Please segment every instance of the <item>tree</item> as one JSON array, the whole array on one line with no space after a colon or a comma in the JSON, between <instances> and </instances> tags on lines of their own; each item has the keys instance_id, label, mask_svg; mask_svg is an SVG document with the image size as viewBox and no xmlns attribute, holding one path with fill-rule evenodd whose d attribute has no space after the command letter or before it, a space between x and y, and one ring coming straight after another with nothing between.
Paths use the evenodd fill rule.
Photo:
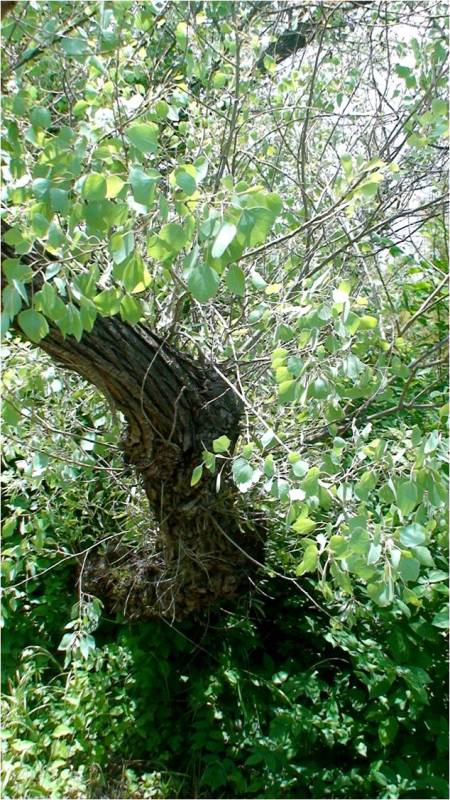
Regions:
<instances>
[{"instance_id":1,"label":"tree","mask_svg":"<svg viewBox=\"0 0 450 800\"><path fill-rule=\"evenodd\" d=\"M417 28L425 19L424 41L410 40L416 67L402 64L407 45L397 45L399 63L389 58L405 4L325 3L294 6L282 3L202 3L170 4L122 2L98 6L59 2L34 8L16 3L5 24L4 114L8 213L2 231L4 323L98 388L125 419L124 458L140 475L151 507L152 547L139 587L145 612L179 617L247 590L264 559L265 526L244 506L241 497L265 472L271 497L290 503L286 521L305 536L316 527L300 490L288 488L286 473L309 480L311 497L318 496L316 466L310 468L301 453L307 445L345 436L358 421L371 422L402 409L421 408L419 370L444 347L438 320L423 351L410 364L399 396L388 395L406 332L442 300L444 285L438 269L403 320L398 291L384 275L384 253L403 259L408 270L419 231L430 231L434 244L426 257L433 261L443 242L442 211L445 193L442 183L445 65L440 8L415 3L411 9ZM135 583L136 561L131 561L127 580L119 581L107 557L85 576L86 586L124 602ZM354 313L364 284L373 309L390 307L389 333L378 328L377 316ZM332 280L334 305L313 304L317 285ZM316 567L319 551L315 542L307 544L298 574ZM301 423L300 452L291 446L289 429ZM261 455L259 468L251 460L256 432ZM320 506L330 503L329 487L320 485ZM302 66L308 40L315 57ZM248 444L233 458L242 431ZM358 65L351 66L355 48L363 48ZM372 594L387 591L378 576ZM318 427L307 406L320 409ZM276 384L267 369L271 358Z\"/></svg>"},{"instance_id":2,"label":"tree","mask_svg":"<svg viewBox=\"0 0 450 800\"><path fill-rule=\"evenodd\" d=\"M448 627L447 308L446 146L447 118L447 8L440 2L350 0L341 2L36 2L2 3L2 319L3 337L2 566L4 790L12 797L443 797L448 795L447 676L445 668Z\"/></svg>"}]
</instances>

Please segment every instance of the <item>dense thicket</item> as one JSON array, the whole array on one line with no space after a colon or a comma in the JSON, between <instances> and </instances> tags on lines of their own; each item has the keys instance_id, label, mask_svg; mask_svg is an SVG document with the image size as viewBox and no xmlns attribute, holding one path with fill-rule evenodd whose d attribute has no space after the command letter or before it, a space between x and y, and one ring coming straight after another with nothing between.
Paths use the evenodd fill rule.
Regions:
<instances>
[{"instance_id":1,"label":"dense thicket","mask_svg":"<svg viewBox=\"0 0 450 800\"><path fill-rule=\"evenodd\" d=\"M445 467L447 243L446 202L447 60L445 5L439 2L127 2L2 3L2 250L4 570L4 778L7 797L446 797L445 652L448 626L446 524L447 472Z\"/></svg>"}]
</instances>

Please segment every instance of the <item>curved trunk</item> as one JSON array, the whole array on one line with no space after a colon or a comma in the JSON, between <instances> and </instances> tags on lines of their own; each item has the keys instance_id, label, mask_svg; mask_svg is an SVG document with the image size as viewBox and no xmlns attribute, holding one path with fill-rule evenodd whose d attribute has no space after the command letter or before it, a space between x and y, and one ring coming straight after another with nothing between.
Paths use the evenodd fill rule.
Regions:
<instances>
[{"instance_id":1,"label":"curved trunk","mask_svg":"<svg viewBox=\"0 0 450 800\"><path fill-rule=\"evenodd\" d=\"M225 433L235 447L243 407L231 389L217 374L212 366L206 367L169 346L142 325L130 326L115 318L98 318L91 333L85 333L79 343L72 337L64 338L55 327L39 345L55 360L95 384L127 419L127 433L123 443L125 457L141 477L154 516L147 550L115 569L109 561L118 561L117 551L89 563L83 571L83 589L109 598L108 604L130 616L162 614L177 618L248 590L250 577L263 557L263 531L239 513L239 494L229 480L227 468L222 471L220 491L216 491L216 477L207 472L195 486L191 486L192 470L202 462L202 450L212 450L212 441Z\"/></svg>"},{"instance_id":2,"label":"curved trunk","mask_svg":"<svg viewBox=\"0 0 450 800\"><path fill-rule=\"evenodd\" d=\"M250 581L263 557L264 534L261 527L251 522L248 510L240 514L239 494L229 477L228 463L222 468L219 492L216 488L216 477L207 471L195 486L191 486L192 470L202 463L204 450L212 450L212 440L225 434L231 440L230 452L238 439L242 404L212 365L206 366L173 348L143 325L128 325L116 317L98 317L91 332L84 332L80 343L72 336L64 337L56 326L51 324L47 335L38 345L58 363L75 372L97 387L128 421L123 446L125 459L141 477L150 506L149 533L144 552L118 561L118 550L93 557L83 568L83 589L105 600L109 609L121 611L128 617L163 615L179 618L250 589ZM42 279L36 271L32 289L39 290ZM10 246L2 244L3 256L12 256ZM38 260L33 253L34 269Z\"/></svg>"}]
</instances>

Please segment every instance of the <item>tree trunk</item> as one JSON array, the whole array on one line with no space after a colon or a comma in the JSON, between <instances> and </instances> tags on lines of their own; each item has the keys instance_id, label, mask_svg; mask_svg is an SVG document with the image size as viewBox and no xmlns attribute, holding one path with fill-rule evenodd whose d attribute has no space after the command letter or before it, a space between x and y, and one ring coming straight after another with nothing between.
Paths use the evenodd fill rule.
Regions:
<instances>
[{"instance_id":1,"label":"tree trunk","mask_svg":"<svg viewBox=\"0 0 450 800\"><path fill-rule=\"evenodd\" d=\"M91 333L84 333L80 343L70 336L65 339L55 327L39 345L54 359L96 385L127 419L127 433L123 443L125 457L141 477L153 516L148 552L139 554L125 567L113 570L107 558L87 566L83 580L85 590L105 591L115 607L130 616L162 614L178 618L250 589L249 579L256 566L245 554L260 562L263 557L263 539L261 529L245 520L239 512L238 494L227 474L222 478L220 492L216 492L216 478L208 473L192 488L191 481L193 469L202 463L202 450L212 450L212 441L225 433L235 447L243 407L232 391L211 367L202 367L191 358L169 347L142 325L130 326L115 318L98 318Z\"/></svg>"},{"instance_id":2,"label":"tree trunk","mask_svg":"<svg viewBox=\"0 0 450 800\"><path fill-rule=\"evenodd\" d=\"M116 317L106 318L98 316L91 333L84 332L80 343L72 336L64 337L56 326L51 324L49 333L38 345L56 361L78 374L97 387L127 420L127 431L123 441L124 457L141 477L150 506L149 533L145 550L114 567L112 562L118 562L118 550L91 558L83 569L83 590L95 594L105 601L109 610L121 611L128 617L163 615L175 619L245 592L251 585L250 581L263 557L264 534L262 528L252 521L248 511L240 511L239 494L229 476L228 464L222 471L220 491L216 491L216 477L205 471L198 484L191 486L192 470L202 462L202 450L212 450L212 441L222 435L229 436L231 452L238 438L242 406L235 394L211 366L202 366L191 357L172 348L143 325L130 326ZM9 245L2 245L3 256L12 256ZM33 289L38 289L42 279L36 274Z\"/></svg>"}]
</instances>

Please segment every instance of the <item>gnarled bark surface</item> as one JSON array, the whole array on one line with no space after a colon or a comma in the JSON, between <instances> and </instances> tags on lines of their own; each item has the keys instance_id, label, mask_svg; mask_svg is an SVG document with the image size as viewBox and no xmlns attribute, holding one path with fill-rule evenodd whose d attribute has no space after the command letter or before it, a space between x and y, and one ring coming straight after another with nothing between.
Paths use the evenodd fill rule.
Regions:
<instances>
[{"instance_id":1,"label":"gnarled bark surface","mask_svg":"<svg viewBox=\"0 0 450 800\"><path fill-rule=\"evenodd\" d=\"M236 444L242 410L240 401L212 367L203 367L189 357L169 347L142 325L130 326L115 318L98 318L91 333L84 333L81 343L72 337L65 338L54 328L39 345L56 361L73 370L98 387L127 419L127 432L123 444L126 459L141 477L153 513L155 534L149 551L114 570L107 557L88 566L84 574L84 589L107 595L114 607L125 612L127 616L161 614L178 618L249 589L249 578L255 571L255 564L245 554L260 562L263 556L263 532L240 515L237 492L225 473L218 493L215 477L208 474L195 486L191 486L192 471L202 460L202 450L212 450L212 440L224 434Z\"/></svg>"}]
</instances>

